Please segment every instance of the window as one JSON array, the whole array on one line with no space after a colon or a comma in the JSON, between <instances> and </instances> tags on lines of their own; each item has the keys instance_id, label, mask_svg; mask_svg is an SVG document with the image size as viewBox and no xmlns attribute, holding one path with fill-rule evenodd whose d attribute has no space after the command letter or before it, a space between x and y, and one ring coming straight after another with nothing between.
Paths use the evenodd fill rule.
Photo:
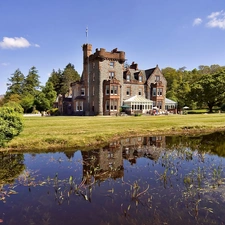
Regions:
<instances>
[{"instance_id":1,"label":"window","mask_svg":"<svg viewBox=\"0 0 225 225\"><path fill-rule=\"evenodd\" d=\"M143 81L143 77L141 76L139 76L139 82L142 82Z\"/></svg>"},{"instance_id":2,"label":"window","mask_svg":"<svg viewBox=\"0 0 225 225\"><path fill-rule=\"evenodd\" d=\"M139 89L138 94L138 95L142 95L142 89Z\"/></svg>"},{"instance_id":3,"label":"window","mask_svg":"<svg viewBox=\"0 0 225 225\"><path fill-rule=\"evenodd\" d=\"M109 72L109 79L113 79L115 77L115 73L113 72Z\"/></svg>"},{"instance_id":4,"label":"window","mask_svg":"<svg viewBox=\"0 0 225 225\"><path fill-rule=\"evenodd\" d=\"M160 81L160 77L161 76L157 75L155 77L155 82L159 82Z\"/></svg>"},{"instance_id":5,"label":"window","mask_svg":"<svg viewBox=\"0 0 225 225\"><path fill-rule=\"evenodd\" d=\"M92 67L95 68L95 62L93 62Z\"/></svg>"},{"instance_id":6,"label":"window","mask_svg":"<svg viewBox=\"0 0 225 225\"><path fill-rule=\"evenodd\" d=\"M83 111L83 101L77 101L76 104L76 111Z\"/></svg>"},{"instance_id":7,"label":"window","mask_svg":"<svg viewBox=\"0 0 225 225\"><path fill-rule=\"evenodd\" d=\"M111 86L111 95L115 94L114 93L114 86Z\"/></svg>"},{"instance_id":8,"label":"window","mask_svg":"<svg viewBox=\"0 0 225 225\"><path fill-rule=\"evenodd\" d=\"M95 91L94 86L93 88L93 97L95 93Z\"/></svg>"},{"instance_id":9,"label":"window","mask_svg":"<svg viewBox=\"0 0 225 225\"><path fill-rule=\"evenodd\" d=\"M106 85L106 95L109 95L109 91L110 93L109 89L109 85Z\"/></svg>"},{"instance_id":10,"label":"window","mask_svg":"<svg viewBox=\"0 0 225 225\"><path fill-rule=\"evenodd\" d=\"M107 112L108 110L109 112L109 100L106 100L105 107Z\"/></svg>"},{"instance_id":11,"label":"window","mask_svg":"<svg viewBox=\"0 0 225 225\"><path fill-rule=\"evenodd\" d=\"M110 87L111 91L110 90L111 95L117 95L117 89L118 87L114 85L113 85Z\"/></svg>"},{"instance_id":12,"label":"window","mask_svg":"<svg viewBox=\"0 0 225 225\"><path fill-rule=\"evenodd\" d=\"M156 96L156 88L153 88L152 95L155 96Z\"/></svg>"},{"instance_id":13,"label":"window","mask_svg":"<svg viewBox=\"0 0 225 225\"><path fill-rule=\"evenodd\" d=\"M115 86L114 87L114 95L117 95L117 88L119 87Z\"/></svg>"},{"instance_id":14,"label":"window","mask_svg":"<svg viewBox=\"0 0 225 225\"><path fill-rule=\"evenodd\" d=\"M110 68L114 68L114 62L110 62Z\"/></svg>"},{"instance_id":15,"label":"window","mask_svg":"<svg viewBox=\"0 0 225 225\"><path fill-rule=\"evenodd\" d=\"M117 111L117 102L118 102L115 98L113 101L113 98L110 102L110 110L113 111Z\"/></svg>"},{"instance_id":16,"label":"window","mask_svg":"<svg viewBox=\"0 0 225 225\"><path fill-rule=\"evenodd\" d=\"M162 109L162 101L158 101L157 104L157 108Z\"/></svg>"},{"instance_id":17,"label":"window","mask_svg":"<svg viewBox=\"0 0 225 225\"><path fill-rule=\"evenodd\" d=\"M128 87L126 93L127 96L130 96L130 91L131 93L130 87Z\"/></svg>"},{"instance_id":18,"label":"window","mask_svg":"<svg viewBox=\"0 0 225 225\"><path fill-rule=\"evenodd\" d=\"M93 81L95 81L95 73L93 73Z\"/></svg>"},{"instance_id":19,"label":"window","mask_svg":"<svg viewBox=\"0 0 225 225\"><path fill-rule=\"evenodd\" d=\"M157 93L158 96L162 96L163 89L162 88L158 88Z\"/></svg>"},{"instance_id":20,"label":"window","mask_svg":"<svg viewBox=\"0 0 225 225\"><path fill-rule=\"evenodd\" d=\"M81 96L85 96L85 88L81 88Z\"/></svg>"},{"instance_id":21,"label":"window","mask_svg":"<svg viewBox=\"0 0 225 225\"><path fill-rule=\"evenodd\" d=\"M127 75L126 78L127 81L130 82L130 75Z\"/></svg>"}]
</instances>

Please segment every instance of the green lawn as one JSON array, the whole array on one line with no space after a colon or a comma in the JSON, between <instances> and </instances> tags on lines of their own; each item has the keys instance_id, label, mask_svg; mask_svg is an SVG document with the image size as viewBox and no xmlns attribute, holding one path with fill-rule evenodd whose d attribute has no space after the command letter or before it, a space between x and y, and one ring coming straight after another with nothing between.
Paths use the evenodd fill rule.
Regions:
<instances>
[{"instance_id":1,"label":"green lawn","mask_svg":"<svg viewBox=\"0 0 225 225\"><path fill-rule=\"evenodd\" d=\"M208 132L219 129L225 129L225 114L196 114L192 115L179 115L157 116L144 116L136 117L132 116L112 117L107 116L103 117L98 116L96 117L28 117L25 118L25 126L23 132L17 137L8 143L8 150L13 149L18 150L22 149L27 150L43 150L55 148L65 148L69 147L76 148L80 148L102 144L111 140L131 136L144 136L142 135L151 136L161 134L172 135L177 133L190 132Z\"/></svg>"}]
</instances>

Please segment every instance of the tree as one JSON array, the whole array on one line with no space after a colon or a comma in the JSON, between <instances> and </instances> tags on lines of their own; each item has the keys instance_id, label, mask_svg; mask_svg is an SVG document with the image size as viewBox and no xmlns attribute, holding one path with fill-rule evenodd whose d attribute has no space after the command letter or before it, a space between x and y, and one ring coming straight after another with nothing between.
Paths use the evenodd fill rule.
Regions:
<instances>
[{"instance_id":1,"label":"tree","mask_svg":"<svg viewBox=\"0 0 225 225\"><path fill-rule=\"evenodd\" d=\"M34 101L37 110L41 111L45 111L51 108L50 101L48 100L43 92L40 92L38 96L36 97L35 102Z\"/></svg>"},{"instance_id":2,"label":"tree","mask_svg":"<svg viewBox=\"0 0 225 225\"><path fill-rule=\"evenodd\" d=\"M23 90L24 80L25 78L22 72L18 69L11 75L11 77L7 80L9 81L7 90L5 98L6 98L6 100L10 98L10 96L14 94L19 95L19 96L23 94Z\"/></svg>"},{"instance_id":3,"label":"tree","mask_svg":"<svg viewBox=\"0 0 225 225\"><path fill-rule=\"evenodd\" d=\"M56 90L57 95L58 95L62 92L61 89L62 91L63 81L63 73L60 69L56 72L53 68L53 70L48 80L49 83L50 81L53 85L55 92Z\"/></svg>"},{"instance_id":4,"label":"tree","mask_svg":"<svg viewBox=\"0 0 225 225\"><path fill-rule=\"evenodd\" d=\"M24 92L22 92L26 94L28 93L34 96L35 97L37 95L40 88L40 84L39 77L37 69L33 66L29 71L29 72L24 81Z\"/></svg>"},{"instance_id":5,"label":"tree","mask_svg":"<svg viewBox=\"0 0 225 225\"><path fill-rule=\"evenodd\" d=\"M206 74L201 77L199 81L193 84L191 88L191 93L190 93L193 99L194 100L198 102L198 104L202 104L203 103L207 105L209 109L209 112L212 113L213 109L213 107L217 105L221 105L225 98L225 71L214 74Z\"/></svg>"},{"instance_id":6,"label":"tree","mask_svg":"<svg viewBox=\"0 0 225 225\"><path fill-rule=\"evenodd\" d=\"M28 94L23 96L20 103L23 108L24 108L24 112L27 113L29 109L31 109L34 105L34 97L33 95L28 93Z\"/></svg>"},{"instance_id":7,"label":"tree","mask_svg":"<svg viewBox=\"0 0 225 225\"><path fill-rule=\"evenodd\" d=\"M66 67L63 72L63 85L61 90L61 94L66 95L70 95L70 89L71 91L70 85L71 83L76 81L80 79L80 77L77 71L75 70L74 65L73 66L70 62Z\"/></svg>"},{"instance_id":8,"label":"tree","mask_svg":"<svg viewBox=\"0 0 225 225\"><path fill-rule=\"evenodd\" d=\"M8 96L5 100L5 102L15 102L20 103L21 99L21 96L18 94L12 94L8 95Z\"/></svg>"},{"instance_id":9,"label":"tree","mask_svg":"<svg viewBox=\"0 0 225 225\"><path fill-rule=\"evenodd\" d=\"M56 91L54 90L53 83L49 81L47 81L45 85L45 87L43 87L42 91L47 99L48 99L51 107L52 107L52 106L56 99L57 95Z\"/></svg>"}]
</instances>

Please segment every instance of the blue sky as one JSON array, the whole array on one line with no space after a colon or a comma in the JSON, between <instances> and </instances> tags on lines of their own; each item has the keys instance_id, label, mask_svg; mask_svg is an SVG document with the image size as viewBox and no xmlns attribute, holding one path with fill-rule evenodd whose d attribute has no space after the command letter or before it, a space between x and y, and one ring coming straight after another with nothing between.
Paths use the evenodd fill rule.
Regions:
<instances>
[{"instance_id":1,"label":"blue sky","mask_svg":"<svg viewBox=\"0 0 225 225\"><path fill-rule=\"evenodd\" d=\"M40 80L44 85L53 69L64 69L68 63L72 63L80 74L82 73L82 44L87 42L85 31L88 25L88 42L93 45L93 52L97 48L105 48L108 52L115 48L125 52L128 63L137 62L140 69L153 68L157 63L161 69L169 66L177 69L185 66L189 71L201 65L210 65L214 64L225 65L225 0L99 0L0 0L0 94L4 94L7 89L6 83L11 75L18 67L26 77L31 66L35 66L39 72Z\"/></svg>"}]
</instances>

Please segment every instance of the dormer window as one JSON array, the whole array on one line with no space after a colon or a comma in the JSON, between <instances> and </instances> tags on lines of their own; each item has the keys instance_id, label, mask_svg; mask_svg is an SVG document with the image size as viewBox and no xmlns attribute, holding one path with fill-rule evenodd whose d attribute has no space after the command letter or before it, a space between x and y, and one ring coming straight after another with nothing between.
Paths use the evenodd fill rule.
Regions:
<instances>
[{"instance_id":1,"label":"dormer window","mask_svg":"<svg viewBox=\"0 0 225 225\"><path fill-rule=\"evenodd\" d=\"M142 82L143 81L143 77L141 76L139 76L139 82Z\"/></svg>"},{"instance_id":2,"label":"dormer window","mask_svg":"<svg viewBox=\"0 0 225 225\"><path fill-rule=\"evenodd\" d=\"M127 75L126 77L126 81L130 82L130 75Z\"/></svg>"}]
</instances>

